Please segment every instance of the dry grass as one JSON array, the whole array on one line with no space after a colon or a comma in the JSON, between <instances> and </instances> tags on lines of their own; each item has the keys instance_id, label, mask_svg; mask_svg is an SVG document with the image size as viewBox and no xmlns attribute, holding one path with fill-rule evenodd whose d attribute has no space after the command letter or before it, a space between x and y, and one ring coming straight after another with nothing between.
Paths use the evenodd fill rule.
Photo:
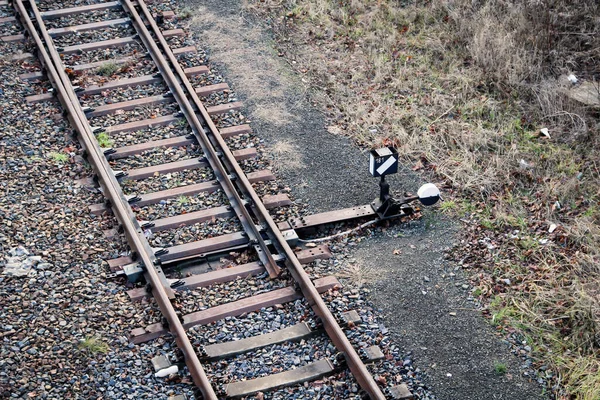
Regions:
<instances>
[{"instance_id":1,"label":"dry grass","mask_svg":"<svg viewBox=\"0 0 600 400\"><path fill-rule=\"evenodd\" d=\"M231 82L237 83L244 87L245 93L251 103L251 118L260 120L278 127L283 127L297 118L293 110L287 107L285 101L286 94L284 90L289 84L290 78L281 73L281 64L270 54L265 54L271 49L265 48L263 52L256 50L257 46L251 44L264 41L262 31L258 28L250 28L240 31L233 29L231 24L226 19L220 18L202 6L195 9L194 14L189 20L189 24L193 31L202 32L201 41L211 47L211 63L221 66L226 66L228 75Z\"/></svg>"},{"instance_id":2,"label":"dry grass","mask_svg":"<svg viewBox=\"0 0 600 400\"><path fill-rule=\"evenodd\" d=\"M97 337L92 336L88 336L79 342L78 347L81 351L86 352L92 355L101 354L106 354L110 350L109 345Z\"/></svg>"},{"instance_id":3,"label":"dry grass","mask_svg":"<svg viewBox=\"0 0 600 400\"><path fill-rule=\"evenodd\" d=\"M600 278L599 177L599 108L575 101L567 94L573 85L563 78L571 73L588 82L600 79L597 67L600 61L600 6L596 1L586 0L575 3L565 0L518 1L514 0L419 2L404 7L393 1L267 0L247 3L247 9L273 18L273 29L280 40L278 50L294 61L299 74L315 89L310 95L328 111L330 132L347 134L362 146L396 145L405 162L450 184L458 196L447 209L480 222L468 235L493 235L498 246L493 253L471 254L475 265L490 265L477 278L482 294L499 298L490 305L500 322L522 330L534 340L541 362L552 364L564 389L555 393L558 398L600 399L600 377L598 373L600 313L599 298L594 283ZM514 286L500 290L496 282L499 276L512 279ZM550 139L539 134L542 127L549 128ZM547 231L551 222L559 227L551 234ZM519 239L508 239L517 230Z\"/></svg>"},{"instance_id":4,"label":"dry grass","mask_svg":"<svg viewBox=\"0 0 600 400\"><path fill-rule=\"evenodd\" d=\"M341 272L337 274L340 278L347 279L351 287L360 288L367 284L371 284L387 276L387 271L383 269L378 269L361 265L357 263L349 263L341 267L342 268Z\"/></svg>"},{"instance_id":5,"label":"dry grass","mask_svg":"<svg viewBox=\"0 0 600 400\"><path fill-rule=\"evenodd\" d=\"M276 165L279 170L286 171L298 171L304 168L305 166L301 158L301 152L299 152L296 146L288 141L284 140L281 140L269 147L268 151L274 161L274 165Z\"/></svg>"}]
</instances>

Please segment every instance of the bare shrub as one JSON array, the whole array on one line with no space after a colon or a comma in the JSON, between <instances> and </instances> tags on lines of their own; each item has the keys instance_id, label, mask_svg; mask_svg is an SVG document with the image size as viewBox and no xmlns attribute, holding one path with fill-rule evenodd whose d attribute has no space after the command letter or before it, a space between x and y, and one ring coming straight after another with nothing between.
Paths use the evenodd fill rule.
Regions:
<instances>
[{"instance_id":1,"label":"bare shrub","mask_svg":"<svg viewBox=\"0 0 600 400\"><path fill-rule=\"evenodd\" d=\"M575 2L567 0L527 0L523 1L503 0L476 1L466 0L452 0L432 6L445 8L455 25L456 38L466 45L475 63L487 73L489 78L500 80L512 84L518 84L524 81L535 81L551 73L574 71L582 72L586 75L599 73L594 67L600 59L600 25L596 17L600 11L600 3L594 0L583 0Z\"/></svg>"},{"instance_id":2,"label":"bare shrub","mask_svg":"<svg viewBox=\"0 0 600 400\"><path fill-rule=\"evenodd\" d=\"M539 73L541 63L538 49L527 49L519 42L523 39L521 35L528 23L523 14L522 6L507 7L506 13L493 7L490 3L478 11L469 21L471 25L469 52L473 60L484 72L490 78L497 81L504 81L511 86L520 84L531 76Z\"/></svg>"},{"instance_id":3,"label":"bare shrub","mask_svg":"<svg viewBox=\"0 0 600 400\"><path fill-rule=\"evenodd\" d=\"M557 132L562 132L561 139L565 141L587 137L588 129L588 125L586 119L587 110L583 105L575 102L567 97L566 92L572 84L565 80L549 78L542 81L532 86L532 90L539 106L539 113L540 119L555 127Z\"/></svg>"}]
</instances>

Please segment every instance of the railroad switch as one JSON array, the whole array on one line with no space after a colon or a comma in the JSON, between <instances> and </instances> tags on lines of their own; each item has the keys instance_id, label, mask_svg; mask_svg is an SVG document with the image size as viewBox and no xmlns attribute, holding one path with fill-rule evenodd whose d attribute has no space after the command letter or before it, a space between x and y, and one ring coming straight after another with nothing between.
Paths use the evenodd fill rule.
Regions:
<instances>
[{"instance_id":1,"label":"railroad switch","mask_svg":"<svg viewBox=\"0 0 600 400\"><path fill-rule=\"evenodd\" d=\"M390 193L390 186L384 176L398 172L398 152L393 148L385 148L371 151L369 171L375 177L380 177L380 192L379 197L369 204L315 214L301 217L278 223L278 228L290 246L296 246L300 240L299 236L312 233L320 226L333 223L348 221L356 219L373 217L374 219L366 224L371 224L383 220L398 217L403 217L413 214L416 210L409 204L418 199L423 205L428 206L435 204L440 198L440 191L433 183L428 183L420 187L416 196L407 195L402 199L394 199ZM319 241L349 233L350 231L326 238L319 239Z\"/></svg>"},{"instance_id":2,"label":"railroad switch","mask_svg":"<svg viewBox=\"0 0 600 400\"><path fill-rule=\"evenodd\" d=\"M389 183L385 181L385 176L398 173L398 152L392 147L387 147L370 151L370 158L369 171L372 176L381 178L379 183L380 189L379 197L374 200L371 205L381 220L399 216L404 216L413 214L414 208L408 204L415 200L419 200L422 204L427 206L435 204L440 199L440 193L436 186L430 183L423 185L419 190L417 196L406 197L403 199L394 199L390 194L390 188Z\"/></svg>"}]
</instances>

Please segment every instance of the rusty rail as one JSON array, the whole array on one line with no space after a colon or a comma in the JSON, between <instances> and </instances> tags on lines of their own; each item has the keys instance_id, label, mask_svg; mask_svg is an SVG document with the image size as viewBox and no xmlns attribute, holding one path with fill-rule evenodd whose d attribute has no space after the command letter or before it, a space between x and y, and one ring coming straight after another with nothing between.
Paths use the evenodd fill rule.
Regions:
<instances>
[{"instance_id":1,"label":"rusty rail","mask_svg":"<svg viewBox=\"0 0 600 400\"><path fill-rule=\"evenodd\" d=\"M245 230L254 246L258 256L265 266L272 279L280 274L281 270L262 237L259 229L245 206L246 202L238 193L229 172L220 159L219 155L207 136L195 111L182 88L180 83L162 54L150 32L142 20L131 0L124 0L122 3L125 9L130 15L133 25L175 98L190 125L207 160L215 175L216 179L221 185ZM173 58L175 67L182 71L183 77L182 82L188 82L187 77L179 65L177 60ZM137 1L138 6L144 10L148 11L143 1ZM220 152L231 154L227 146L220 147ZM239 179L246 176L241 169L235 178ZM151 14L149 20L158 29ZM162 33L158 30L159 38L164 41ZM205 118L213 123L207 113ZM237 166L237 160L233 162ZM193 88L191 92L195 95Z\"/></svg>"},{"instance_id":2,"label":"rusty rail","mask_svg":"<svg viewBox=\"0 0 600 400\"><path fill-rule=\"evenodd\" d=\"M218 396L214 392L190 341L170 301L169 296L170 287L165 287L159 275L160 268L154 265L155 256L148 243L142 240L143 233L136 220L102 151L97 143L71 84L62 67L62 61L50 37L36 4L34 0L29 0L30 8L44 40L40 36L22 0L14 0L14 6L24 25L35 42L42 62L48 73L48 77L52 83L61 104L68 115L68 119L77 132L84 148L87 152L89 160L99 177L104 190L104 195L110 200L116 216L122 225L130 243L131 248L135 250L141 259L153 288L154 295L163 315L168 321L170 330L174 335L178 346L181 350L194 382L202 393L204 399L216 400Z\"/></svg>"},{"instance_id":3,"label":"rusty rail","mask_svg":"<svg viewBox=\"0 0 600 400\"><path fill-rule=\"evenodd\" d=\"M187 93L199 111L210 131L211 137L219 147L228 165L232 167L237 177L237 181L250 197L260 219L268 225L268 231L275 240L277 246L282 249L286 257L286 264L292 275L299 285L302 292L315 313L321 318L324 328L338 350L344 354L347 363L353 375L362 388L373 399L385 399L384 395L344 333L325 303L307 274L256 193L232 154L196 93L149 11L143 0L138 0L138 4L158 41L172 66L175 70ZM141 20L130 0L124 0L139 24ZM200 137L210 144L208 136L200 124ZM166 68L168 64L162 53L155 55ZM143 30L147 31L146 27L142 24ZM181 87L177 87L178 91L182 91ZM193 118L197 119L195 113Z\"/></svg>"},{"instance_id":4,"label":"rusty rail","mask_svg":"<svg viewBox=\"0 0 600 400\"><path fill-rule=\"evenodd\" d=\"M385 399L385 397L321 297L319 293L281 233L223 139L167 43L143 0L138 0L135 5L131 0L123 0L121 4L131 17L131 21L188 121L215 175L233 206L259 257L272 278L279 275L280 268L266 241L262 236L263 231L279 254L277 259L285 258L287 267L313 310L321 319L328 335L338 350L344 354L348 367L364 391L373 399ZM204 371L196 353L170 301L174 294L166 281L153 250L145 239L143 232L131 209L103 152L96 140L69 79L64 71L62 62L49 34L34 0L29 0L30 9L34 17L32 21L22 0L15 0L14 5L21 17L22 22L37 45L41 60L56 91L58 98L76 131L92 165L100 178L100 182L117 218L123 227L131 248L138 254L145 269L147 280L151 283L154 296L183 354L193 380L205 399L218 399ZM143 16L136 10L138 6Z\"/></svg>"}]
</instances>

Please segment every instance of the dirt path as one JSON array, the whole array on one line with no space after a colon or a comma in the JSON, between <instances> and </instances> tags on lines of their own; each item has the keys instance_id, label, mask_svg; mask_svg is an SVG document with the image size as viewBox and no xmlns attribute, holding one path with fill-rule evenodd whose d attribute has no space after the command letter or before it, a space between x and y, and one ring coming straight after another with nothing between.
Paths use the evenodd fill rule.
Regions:
<instances>
[{"instance_id":1,"label":"dirt path","mask_svg":"<svg viewBox=\"0 0 600 400\"><path fill-rule=\"evenodd\" d=\"M383 271L371 285L373 303L381 309L393 337L405 351L412 352L411 361L428 374L429 384L438 398L444 400L465 399L542 399L541 386L522 375L522 360L512 355L509 346L494 334L493 329L480 315L474 302L468 300L470 288L461 271L443 260L443 250L451 246L457 226L429 210L421 221L395 227L362 242L353 255L358 264L368 269ZM377 193L377 183L367 172L367 156L345 138L327 132L325 118L307 100L307 87L278 54L265 27L242 12L240 2L229 0L195 1L192 7L198 17L193 18L192 25L202 40L211 50L211 62L221 66L224 74L249 111L253 128L271 150L278 177L292 189L292 193L299 202L307 203L311 211L323 211L369 203ZM422 182L411 170L403 170L391 180L392 187L414 192ZM395 249L401 249L400 255L392 255ZM507 373L498 373L504 366Z\"/></svg>"}]
</instances>

